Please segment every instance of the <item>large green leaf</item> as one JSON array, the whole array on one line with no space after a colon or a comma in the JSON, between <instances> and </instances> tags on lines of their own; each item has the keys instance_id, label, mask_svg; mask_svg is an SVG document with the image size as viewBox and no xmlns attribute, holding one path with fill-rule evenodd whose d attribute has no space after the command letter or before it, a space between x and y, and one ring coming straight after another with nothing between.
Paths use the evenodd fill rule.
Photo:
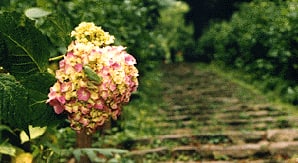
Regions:
<instances>
[{"instance_id":1,"label":"large green leaf","mask_svg":"<svg viewBox=\"0 0 298 163\"><path fill-rule=\"evenodd\" d=\"M55 82L55 78L46 72L49 55L49 44L47 38L39 30L35 28L34 23L32 22L24 16L16 13L4 13L0 15L0 43L2 48L0 56L0 65L13 75L1 74L0 83L0 95L1 99L0 104L0 118L2 122L13 128L18 128L28 132L28 125L39 126L46 126L53 123L57 123L61 116L57 116L49 105L46 104L47 96L50 86Z\"/></svg>"},{"instance_id":2,"label":"large green leaf","mask_svg":"<svg viewBox=\"0 0 298 163\"><path fill-rule=\"evenodd\" d=\"M28 108L28 95L24 87L18 82L17 82L13 76L6 74L0 74L0 117L1 121L7 124L9 124L9 126L13 128L17 128L26 129L27 126L24 122L26 121L26 117L31 115L25 115L25 113Z\"/></svg>"},{"instance_id":3,"label":"large green leaf","mask_svg":"<svg viewBox=\"0 0 298 163\"><path fill-rule=\"evenodd\" d=\"M47 68L49 55L50 54L49 50L50 46L46 36L45 36L34 26L34 22L30 20L24 16L16 13L3 12L5 13L0 14L0 33L2 37L5 41L7 52L1 55L0 64L7 70L16 77L25 76L37 72L45 72Z\"/></svg>"},{"instance_id":4,"label":"large green leaf","mask_svg":"<svg viewBox=\"0 0 298 163\"><path fill-rule=\"evenodd\" d=\"M55 124L59 123L60 120L65 119L59 115L55 114L53 108L46 104L47 96L49 89L53 84L55 81L55 79L51 74L47 73L38 73L25 77L21 81L21 82L27 90L29 95L28 99L29 101L29 107L27 113L31 117L28 117L28 125L39 126L46 126L51 124Z\"/></svg>"},{"instance_id":5,"label":"large green leaf","mask_svg":"<svg viewBox=\"0 0 298 163\"><path fill-rule=\"evenodd\" d=\"M29 125L38 126L43 126L54 125L61 122L66 118L62 115L55 114L53 110L50 106L46 104L47 96L50 87L54 81L54 77L47 73L37 73L23 78L20 82L15 79L12 75L5 74L1 73L0 76L0 119L4 124L8 124L12 128L17 128L29 132L28 127Z\"/></svg>"}]
</instances>

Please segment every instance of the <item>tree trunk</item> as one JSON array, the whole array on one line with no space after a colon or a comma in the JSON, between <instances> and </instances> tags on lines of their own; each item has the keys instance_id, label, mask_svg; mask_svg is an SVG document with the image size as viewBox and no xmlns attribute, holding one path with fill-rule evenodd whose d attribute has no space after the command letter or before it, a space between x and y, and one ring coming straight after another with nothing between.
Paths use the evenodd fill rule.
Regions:
<instances>
[{"instance_id":1,"label":"tree trunk","mask_svg":"<svg viewBox=\"0 0 298 163\"><path fill-rule=\"evenodd\" d=\"M77 148L91 148L92 140L92 134L87 135L87 133L85 129L80 133L77 133L76 142L77 144ZM80 157L80 161L77 163L91 163L91 161L89 159L86 155L84 155Z\"/></svg>"}]
</instances>

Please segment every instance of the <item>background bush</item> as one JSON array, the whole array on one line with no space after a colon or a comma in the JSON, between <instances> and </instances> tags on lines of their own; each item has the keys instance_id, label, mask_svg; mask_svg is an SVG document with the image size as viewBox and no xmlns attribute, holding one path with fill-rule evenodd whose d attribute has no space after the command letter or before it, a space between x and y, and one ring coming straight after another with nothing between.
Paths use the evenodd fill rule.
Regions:
<instances>
[{"instance_id":1,"label":"background bush","mask_svg":"<svg viewBox=\"0 0 298 163\"><path fill-rule=\"evenodd\" d=\"M266 81L265 90L274 89L279 89L280 95L290 102L298 104L297 94L298 89L297 85L298 67L298 24L298 0L279 1L259 0L255 0L251 2L242 4L239 11L234 13L230 21L212 23L202 36L198 41L197 53L208 61L220 61L230 66L241 70L250 73L253 78ZM281 87L280 82L275 82L279 79L285 80Z\"/></svg>"},{"instance_id":2,"label":"background bush","mask_svg":"<svg viewBox=\"0 0 298 163\"><path fill-rule=\"evenodd\" d=\"M16 11L23 14L28 8L37 7L49 12L49 15L35 19L36 25L42 32L48 36L52 43L56 48L52 50L52 56L59 55L65 52L67 44L71 41L69 35L70 31L82 21L90 21L102 27L116 37L116 44L126 46L128 51L135 56L139 63L139 68L143 72L167 58L169 49L172 49L171 53L176 53L180 50L182 53L189 52L193 42L192 35L193 31L192 26L186 26L184 23L184 14L188 12L188 7L185 3L174 0L159 1L155 0L99 0L91 0L87 1L81 0L40 0L30 1L14 0L3 4L2 10ZM173 16L178 21L172 21Z\"/></svg>"}]
</instances>

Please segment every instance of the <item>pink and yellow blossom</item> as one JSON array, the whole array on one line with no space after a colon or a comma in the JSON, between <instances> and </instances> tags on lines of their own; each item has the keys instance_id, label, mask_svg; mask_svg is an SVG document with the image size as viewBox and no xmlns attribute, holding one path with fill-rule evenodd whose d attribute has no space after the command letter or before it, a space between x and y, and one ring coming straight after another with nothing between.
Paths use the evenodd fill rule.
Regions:
<instances>
[{"instance_id":1,"label":"pink and yellow blossom","mask_svg":"<svg viewBox=\"0 0 298 163\"><path fill-rule=\"evenodd\" d=\"M129 102L131 94L137 90L138 84L138 70L134 65L137 63L135 58L126 52L126 48L121 46L107 46L113 43L114 37L103 31L100 27L96 27L93 23L82 22L71 34L75 39L68 47L67 53L65 54L64 59L59 62L59 68L56 72L55 76L57 81L50 89L47 102L54 108L55 113L60 114L64 113L68 115L70 125L75 131L80 132L85 128L90 133L94 132L111 118L116 119L121 113L122 106ZM84 66L87 66L91 68L101 80L97 82L91 79L83 70Z\"/></svg>"}]
</instances>

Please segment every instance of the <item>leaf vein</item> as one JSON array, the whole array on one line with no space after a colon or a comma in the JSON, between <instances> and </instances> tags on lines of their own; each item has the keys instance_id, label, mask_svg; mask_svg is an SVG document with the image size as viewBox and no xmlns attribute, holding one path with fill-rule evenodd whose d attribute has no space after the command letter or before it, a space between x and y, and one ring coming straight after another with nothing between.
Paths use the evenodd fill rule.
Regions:
<instances>
[{"instance_id":1,"label":"leaf vein","mask_svg":"<svg viewBox=\"0 0 298 163\"><path fill-rule=\"evenodd\" d=\"M27 65L34 64L34 62L24 62L20 63L14 63L11 65L18 66L22 66Z\"/></svg>"},{"instance_id":2,"label":"leaf vein","mask_svg":"<svg viewBox=\"0 0 298 163\"><path fill-rule=\"evenodd\" d=\"M9 36L8 34L4 33L3 32L4 35L19 47L27 54L38 68L38 69L41 73L42 69L38 64L37 61L36 61L28 50L24 47L16 40Z\"/></svg>"}]
</instances>

